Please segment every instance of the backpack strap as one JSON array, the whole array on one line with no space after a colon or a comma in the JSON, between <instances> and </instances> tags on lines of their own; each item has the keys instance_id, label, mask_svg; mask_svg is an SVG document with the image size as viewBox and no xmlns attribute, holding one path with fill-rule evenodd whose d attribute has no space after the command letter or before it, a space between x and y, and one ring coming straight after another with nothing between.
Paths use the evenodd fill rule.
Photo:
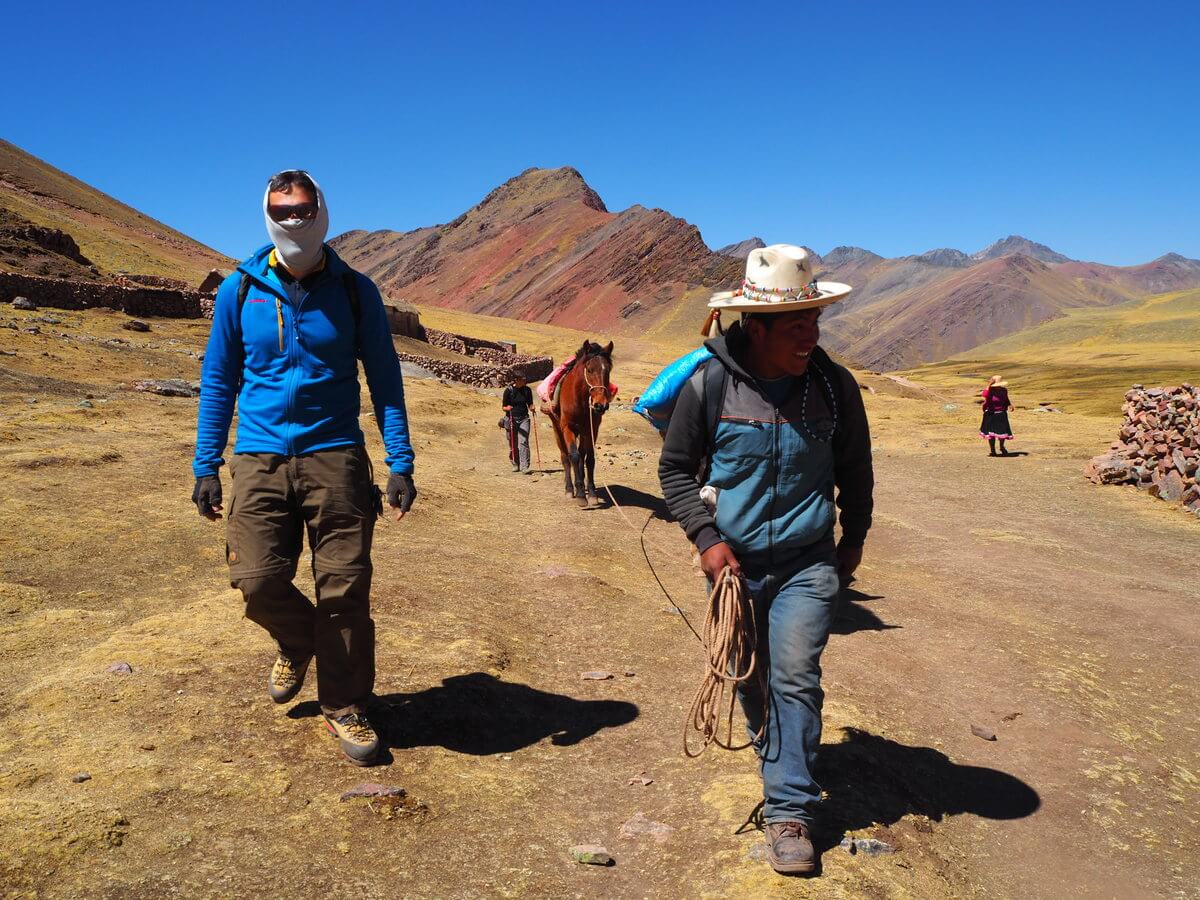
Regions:
<instances>
[{"instance_id":1,"label":"backpack strap","mask_svg":"<svg viewBox=\"0 0 1200 900\"><path fill-rule=\"evenodd\" d=\"M243 273L240 280L237 298L238 317L240 322L241 312L247 298L251 285L251 280L249 275Z\"/></svg>"},{"instance_id":2,"label":"backpack strap","mask_svg":"<svg viewBox=\"0 0 1200 900\"><path fill-rule=\"evenodd\" d=\"M715 445L715 437L723 409L728 372L725 366L715 357L705 363L703 369L702 399L705 412L707 455L711 458Z\"/></svg>"}]
</instances>

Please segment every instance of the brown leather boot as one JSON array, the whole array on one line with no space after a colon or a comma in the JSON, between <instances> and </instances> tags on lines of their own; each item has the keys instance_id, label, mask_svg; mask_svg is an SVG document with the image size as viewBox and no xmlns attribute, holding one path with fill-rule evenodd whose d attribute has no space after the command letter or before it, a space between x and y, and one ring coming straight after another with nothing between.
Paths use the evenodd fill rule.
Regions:
<instances>
[{"instance_id":1,"label":"brown leather boot","mask_svg":"<svg viewBox=\"0 0 1200 900\"><path fill-rule=\"evenodd\" d=\"M774 870L781 874L801 874L814 872L816 868L816 855L808 825L798 821L786 821L775 823L767 823L765 832L769 861Z\"/></svg>"}]
</instances>

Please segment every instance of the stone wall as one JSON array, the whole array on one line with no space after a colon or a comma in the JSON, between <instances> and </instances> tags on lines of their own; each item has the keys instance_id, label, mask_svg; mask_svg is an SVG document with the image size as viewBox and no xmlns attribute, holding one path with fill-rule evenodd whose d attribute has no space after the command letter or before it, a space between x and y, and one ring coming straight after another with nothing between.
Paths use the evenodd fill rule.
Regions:
<instances>
[{"instance_id":1,"label":"stone wall","mask_svg":"<svg viewBox=\"0 0 1200 900\"><path fill-rule=\"evenodd\" d=\"M496 366L487 364L473 365L443 360L412 353L402 352L397 354L401 360L419 365L443 379L480 387L496 388L508 386L519 371L530 381L536 381L546 377L552 369L551 360L543 358L525 358L531 362L515 363L505 366Z\"/></svg>"},{"instance_id":2,"label":"stone wall","mask_svg":"<svg viewBox=\"0 0 1200 900\"><path fill-rule=\"evenodd\" d=\"M1187 383L1177 387L1148 389L1136 384L1125 396L1123 424L1108 453L1094 458L1086 466L1085 475L1096 484L1132 484L1152 495L1181 505L1200 516L1200 487L1197 483L1197 473L1200 468L1200 390Z\"/></svg>"},{"instance_id":3,"label":"stone wall","mask_svg":"<svg viewBox=\"0 0 1200 900\"><path fill-rule=\"evenodd\" d=\"M164 276L144 274L119 273L115 278L116 283L128 287L146 287L176 290L188 290L188 284L183 280Z\"/></svg>"},{"instance_id":4,"label":"stone wall","mask_svg":"<svg viewBox=\"0 0 1200 900\"><path fill-rule=\"evenodd\" d=\"M11 302L16 296L25 296L39 306L75 310L94 308L107 308L119 310L135 316L157 316L183 318L196 318L201 316L201 295L195 291L124 286L119 284L85 282L5 272L0 272L0 302Z\"/></svg>"}]
</instances>

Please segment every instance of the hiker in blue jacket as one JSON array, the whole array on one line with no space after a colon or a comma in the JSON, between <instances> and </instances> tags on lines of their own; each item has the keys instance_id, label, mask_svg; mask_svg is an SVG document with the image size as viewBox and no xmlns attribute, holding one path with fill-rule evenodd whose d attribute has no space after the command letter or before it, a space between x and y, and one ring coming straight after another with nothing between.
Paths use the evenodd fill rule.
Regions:
<instances>
[{"instance_id":1,"label":"hiker in blue jacket","mask_svg":"<svg viewBox=\"0 0 1200 900\"><path fill-rule=\"evenodd\" d=\"M703 571L714 583L726 567L744 578L756 610L758 659L766 665L767 697L753 678L741 683L739 693L752 737L767 725L754 744L761 762L768 857L776 872L792 874L815 872L817 861L809 829L822 792L812 773L821 734L820 658L831 629L840 588L860 564L872 513L873 476L868 423L856 379L818 347L820 309L850 293L848 285L815 281L807 252L799 246L776 245L752 251L741 290L712 298L711 308L742 313L742 320L706 344L713 355L684 384L671 416L658 468L667 507L700 552ZM700 497L701 488L716 495L715 512ZM836 545L833 535L839 507L842 534Z\"/></svg>"},{"instance_id":2,"label":"hiker in blue jacket","mask_svg":"<svg viewBox=\"0 0 1200 900\"><path fill-rule=\"evenodd\" d=\"M216 295L212 328L203 363L192 498L203 517L218 520L223 509L219 472L235 407L238 413L237 441L230 462L232 494L229 504L226 551L232 585L244 594L246 616L266 629L279 647L268 681L268 694L277 703L289 702L300 690L310 663L316 657L318 697L326 725L351 763L369 766L377 757L380 742L365 713L374 682L374 624L369 613L373 519L383 511L360 425L358 362L361 358L389 468L386 496L396 521L404 518L416 496L402 377L379 291L370 279L348 267L325 243L329 217L322 191L307 172L289 169L270 178L263 202L270 243L255 253L222 283ZM311 550L316 596L315 606L293 583L306 532Z\"/></svg>"}]
</instances>

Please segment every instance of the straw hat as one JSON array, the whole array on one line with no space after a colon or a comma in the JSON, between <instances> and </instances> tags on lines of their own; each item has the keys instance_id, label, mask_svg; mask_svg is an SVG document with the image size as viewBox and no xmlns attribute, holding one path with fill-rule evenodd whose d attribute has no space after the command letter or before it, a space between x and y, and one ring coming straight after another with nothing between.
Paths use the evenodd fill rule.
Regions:
<instances>
[{"instance_id":1,"label":"straw hat","mask_svg":"<svg viewBox=\"0 0 1200 900\"><path fill-rule=\"evenodd\" d=\"M746 273L741 289L714 294L707 305L713 309L740 312L772 313L826 306L842 299L851 291L850 286L841 283L816 281L812 269L812 259L806 249L794 245L777 244L752 250L747 258Z\"/></svg>"}]
</instances>

